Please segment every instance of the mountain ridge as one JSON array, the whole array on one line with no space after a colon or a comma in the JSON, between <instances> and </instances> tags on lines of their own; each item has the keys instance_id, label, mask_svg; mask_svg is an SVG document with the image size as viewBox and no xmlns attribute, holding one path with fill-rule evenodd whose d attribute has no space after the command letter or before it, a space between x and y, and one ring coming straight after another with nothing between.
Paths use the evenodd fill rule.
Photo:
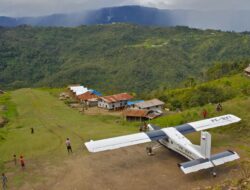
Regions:
<instances>
[{"instance_id":1,"label":"mountain ridge","mask_svg":"<svg viewBox=\"0 0 250 190\"><path fill-rule=\"evenodd\" d=\"M212 11L182 10L184 9L171 10L169 9L160 9L148 7L136 6L123 6L119 7L111 7L68 14L55 14L37 17L24 17L16 18L0 16L0 26L13 27L20 25L45 26L56 26L73 27L82 25L105 24L111 24L115 22L124 23L128 23L151 26L185 26L202 29L213 29L227 31L234 31L241 32L250 30L250 24L248 21L250 17L250 11L245 10L229 11L222 10Z\"/></svg>"}]
</instances>

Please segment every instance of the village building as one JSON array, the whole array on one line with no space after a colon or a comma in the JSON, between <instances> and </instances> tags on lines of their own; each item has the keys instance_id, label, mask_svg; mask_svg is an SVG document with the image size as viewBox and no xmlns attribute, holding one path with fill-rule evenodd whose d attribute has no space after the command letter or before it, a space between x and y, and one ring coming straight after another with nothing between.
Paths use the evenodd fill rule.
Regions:
<instances>
[{"instance_id":1,"label":"village building","mask_svg":"<svg viewBox=\"0 0 250 190\"><path fill-rule=\"evenodd\" d=\"M127 106L129 108L134 108L136 103L140 103L145 101L143 100L135 100L133 101L128 101Z\"/></svg>"},{"instance_id":2,"label":"village building","mask_svg":"<svg viewBox=\"0 0 250 190\"><path fill-rule=\"evenodd\" d=\"M72 85L68 87L69 91L70 91L71 95L76 96L83 94L89 91L88 88L85 87L81 85Z\"/></svg>"},{"instance_id":3,"label":"village building","mask_svg":"<svg viewBox=\"0 0 250 190\"><path fill-rule=\"evenodd\" d=\"M97 106L98 104L98 96L92 92L90 91L88 91L82 94L77 96L78 101L79 101L90 107Z\"/></svg>"},{"instance_id":4,"label":"village building","mask_svg":"<svg viewBox=\"0 0 250 190\"><path fill-rule=\"evenodd\" d=\"M127 106L127 102L134 97L127 93L120 93L122 94L118 94L109 96L100 97L98 100L98 107L103 108L110 110L114 110L121 109Z\"/></svg>"},{"instance_id":5,"label":"village building","mask_svg":"<svg viewBox=\"0 0 250 190\"><path fill-rule=\"evenodd\" d=\"M250 63L249 66L244 70L245 74L246 75L250 77Z\"/></svg>"},{"instance_id":6,"label":"village building","mask_svg":"<svg viewBox=\"0 0 250 190\"><path fill-rule=\"evenodd\" d=\"M163 110L164 104L165 103L157 99L151 99L153 100L149 100L142 102L136 103L134 106L134 108L138 109L142 109L151 110L159 111Z\"/></svg>"},{"instance_id":7,"label":"village building","mask_svg":"<svg viewBox=\"0 0 250 190\"><path fill-rule=\"evenodd\" d=\"M138 121L142 122L144 121L153 119L161 115L161 114L156 112L153 110L134 109L128 109L123 112L123 115L127 121Z\"/></svg>"},{"instance_id":8,"label":"village building","mask_svg":"<svg viewBox=\"0 0 250 190\"><path fill-rule=\"evenodd\" d=\"M87 102L87 104L89 107L93 107L98 106L98 98L91 98L93 99L89 99Z\"/></svg>"}]
</instances>

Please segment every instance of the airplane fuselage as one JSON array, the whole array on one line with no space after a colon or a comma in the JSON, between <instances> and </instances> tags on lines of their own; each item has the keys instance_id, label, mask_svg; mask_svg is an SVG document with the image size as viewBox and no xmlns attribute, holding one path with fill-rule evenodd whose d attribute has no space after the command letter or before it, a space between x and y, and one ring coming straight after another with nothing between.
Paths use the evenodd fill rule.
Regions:
<instances>
[{"instance_id":1,"label":"airplane fuselage","mask_svg":"<svg viewBox=\"0 0 250 190\"><path fill-rule=\"evenodd\" d=\"M204 157L194 146L187 138L177 131L176 130L175 128L164 128L163 131L167 134L168 138L158 140L159 143L168 148L180 154L190 160L198 159L200 158L204 158ZM170 135L171 137L171 138L169 137Z\"/></svg>"}]
</instances>

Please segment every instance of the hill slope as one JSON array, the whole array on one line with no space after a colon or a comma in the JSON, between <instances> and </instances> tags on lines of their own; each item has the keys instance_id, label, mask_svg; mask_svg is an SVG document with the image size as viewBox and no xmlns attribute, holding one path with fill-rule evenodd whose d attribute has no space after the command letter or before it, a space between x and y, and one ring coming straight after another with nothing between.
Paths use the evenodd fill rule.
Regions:
<instances>
[{"instance_id":1,"label":"hill slope","mask_svg":"<svg viewBox=\"0 0 250 190\"><path fill-rule=\"evenodd\" d=\"M205 31L190 29L184 27L166 28L145 27L125 24L115 24L111 25L85 26L74 28L56 28L32 27L0 28L0 88L12 88L46 86L62 86L72 83L80 83L107 92L130 91L134 91L138 93L146 92L161 86L168 87L172 87L186 79L189 76L197 76L206 68L211 66L217 60L223 61L249 58L250 52L250 38L249 34L229 33L209 30Z\"/></svg>"}]
</instances>

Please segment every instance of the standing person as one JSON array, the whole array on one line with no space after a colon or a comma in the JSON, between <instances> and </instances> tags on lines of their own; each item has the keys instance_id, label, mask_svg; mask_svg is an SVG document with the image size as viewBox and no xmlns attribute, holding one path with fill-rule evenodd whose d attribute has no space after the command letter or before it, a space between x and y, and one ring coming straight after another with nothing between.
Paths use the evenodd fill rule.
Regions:
<instances>
[{"instance_id":1,"label":"standing person","mask_svg":"<svg viewBox=\"0 0 250 190\"><path fill-rule=\"evenodd\" d=\"M207 118L207 115L208 113L206 109L204 109L202 113L203 117L203 118Z\"/></svg>"},{"instance_id":2,"label":"standing person","mask_svg":"<svg viewBox=\"0 0 250 190\"><path fill-rule=\"evenodd\" d=\"M34 134L34 128L32 126L31 130L31 134Z\"/></svg>"},{"instance_id":3,"label":"standing person","mask_svg":"<svg viewBox=\"0 0 250 190\"><path fill-rule=\"evenodd\" d=\"M8 180L5 174L3 172L2 175L2 184L3 190L6 190L7 188L7 182Z\"/></svg>"},{"instance_id":4,"label":"standing person","mask_svg":"<svg viewBox=\"0 0 250 190\"><path fill-rule=\"evenodd\" d=\"M15 165L17 165L17 161L16 154L14 154L13 157L13 161Z\"/></svg>"},{"instance_id":5,"label":"standing person","mask_svg":"<svg viewBox=\"0 0 250 190\"><path fill-rule=\"evenodd\" d=\"M65 143L67 148L68 153L72 153L72 149L70 140L68 139L70 138L67 138Z\"/></svg>"},{"instance_id":6,"label":"standing person","mask_svg":"<svg viewBox=\"0 0 250 190\"><path fill-rule=\"evenodd\" d=\"M218 112L222 111L222 107L221 103L218 103L216 109L217 113Z\"/></svg>"},{"instance_id":7,"label":"standing person","mask_svg":"<svg viewBox=\"0 0 250 190\"><path fill-rule=\"evenodd\" d=\"M20 162L22 170L23 169L25 168L25 162L23 156L21 154L20 158Z\"/></svg>"}]
</instances>

